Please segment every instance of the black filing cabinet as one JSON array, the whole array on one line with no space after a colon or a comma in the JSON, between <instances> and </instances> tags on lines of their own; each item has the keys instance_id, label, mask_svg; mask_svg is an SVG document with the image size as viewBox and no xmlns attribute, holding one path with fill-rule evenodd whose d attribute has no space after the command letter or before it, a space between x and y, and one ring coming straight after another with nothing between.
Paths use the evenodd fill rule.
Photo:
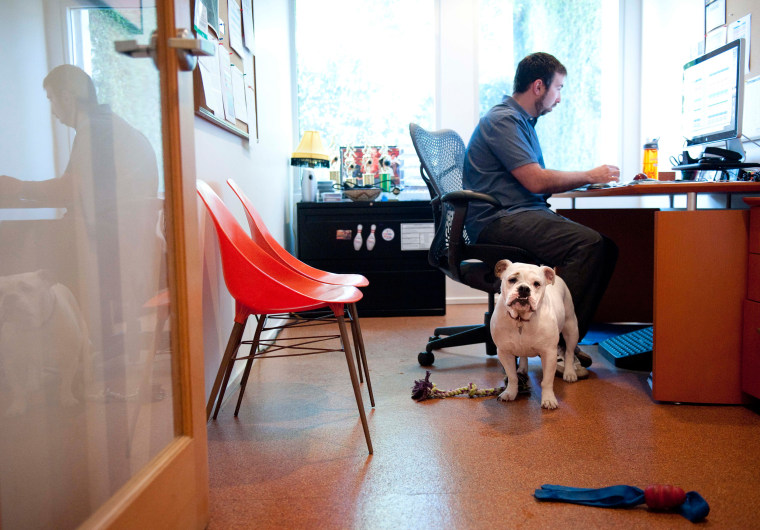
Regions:
<instances>
[{"instance_id":1,"label":"black filing cabinet","mask_svg":"<svg viewBox=\"0 0 760 530\"><path fill-rule=\"evenodd\" d=\"M302 202L297 204L297 257L313 267L336 273L356 273L364 275L369 281L369 286L361 289L365 295L358 305L360 316L413 316L445 314L445 276L428 264L427 255L434 229L431 206L428 201L364 201L360 202ZM361 240L355 240L361 224Z\"/></svg>"}]
</instances>

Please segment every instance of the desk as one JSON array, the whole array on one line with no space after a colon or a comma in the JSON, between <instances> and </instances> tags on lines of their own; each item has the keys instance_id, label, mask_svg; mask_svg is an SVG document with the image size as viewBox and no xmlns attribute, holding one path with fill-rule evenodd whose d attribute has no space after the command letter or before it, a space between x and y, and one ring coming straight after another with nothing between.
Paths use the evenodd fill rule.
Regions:
<instances>
[{"instance_id":1,"label":"desk","mask_svg":"<svg viewBox=\"0 0 760 530\"><path fill-rule=\"evenodd\" d=\"M648 236L651 252L651 283L654 336L652 383L653 398L658 401L726 404L739 404L745 401L741 388L742 306L747 293L749 219L748 210L710 209L696 210L696 193L760 193L760 183L742 182L710 183L673 182L669 183L646 184L560 194L554 196L575 198L675 194L694 194L688 210L648 211L654 223L627 226L617 232ZM614 224L615 210L564 210L562 214L573 218L573 211L590 219L589 225L604 233ZM619 268L638 264L623 262L636 260L636 254L629 251L630 238L611 236L622 250ZM628 299L623 297L613 301L619 308L628 305ZM618 278L624 285L628 278ZM617 210L622 213L636 210Z\"/></svg>"}]
</instances>

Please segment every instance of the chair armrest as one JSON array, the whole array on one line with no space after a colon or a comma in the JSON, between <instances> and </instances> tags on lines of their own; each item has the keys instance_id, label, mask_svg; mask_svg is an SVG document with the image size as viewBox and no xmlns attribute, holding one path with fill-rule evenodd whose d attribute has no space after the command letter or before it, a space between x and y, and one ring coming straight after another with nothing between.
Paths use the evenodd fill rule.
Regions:
<instances>
[{"instance_id":1,"label":"chair armrest","mask_svg":"<svg viewBox=\"0 0 760 530\"><path fill-rule=\"evenodd\" d=\"M501 208L501 204L494 198L488 194L477 192L470 190L458 190L444 194L440 199L442 202L449 203L453 209L454 214L452 219L448 242L448 268L454 279L461 282L461 264L465 257L464 251L466 243L463 239L464 224L467 212L470 202L475 201L482 201L496 207Z\"/></svg>"},{"instance_id":2,"label":"chair armrest","mask_svg":"<svg viewBox=\"0 0 760 530\"><path fill-rule=\"evenodd\" d=\"M491 205L500 208L502 207L498 200L487 194L470 190L459 190L444 194L440 199L444 202L458 203L463 202L468 203L474 201L479 201L486 202Z\"/></svg>"}]
</instances>

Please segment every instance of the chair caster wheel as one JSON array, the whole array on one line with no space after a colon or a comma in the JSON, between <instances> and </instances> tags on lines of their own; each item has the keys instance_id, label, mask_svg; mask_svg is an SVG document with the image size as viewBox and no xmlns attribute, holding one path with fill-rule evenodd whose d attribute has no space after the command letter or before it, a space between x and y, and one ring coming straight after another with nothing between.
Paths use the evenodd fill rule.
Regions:
<instances>
[{"instance_id":1,"label":"chair caster wheel","mask_svg":"<svg viewBox=\"0 0 760 530\"><path fill-rule=\"evenodd\" d=\"M435 358L433 352L420 352L418 355L418 363L422 366L432 366L434 362Z\"/></svg>"},{"instance_id":2,"label":"chair caster wheel","mask_svg":"<svg viewBox=\"0 0 760 530\"><path fill-rule=\"evenodd\" d=\"M497 354L497 349L496 345L492 343L486 342L486 354L489 356L496 356Z\"/></svg>"},{"instance_id":3,"label":"chair caster wheel","mask_svg":"<svg viewBox=\"0 0 760 530\"><path fill-rule=\"evenodd\" d=\"M440 339L440 337L439 335L429 336L428 342L432 342Z\"/></svg>"}]
</instances>

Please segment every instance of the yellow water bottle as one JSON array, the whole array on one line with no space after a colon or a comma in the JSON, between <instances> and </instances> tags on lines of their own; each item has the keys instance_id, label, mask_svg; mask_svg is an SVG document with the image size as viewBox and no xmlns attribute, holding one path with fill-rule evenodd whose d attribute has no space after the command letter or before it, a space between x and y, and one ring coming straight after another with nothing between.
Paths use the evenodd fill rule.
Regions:
<instances>
[{"instance_id":1,"label":"yellow water bottle","mask_svg":"<svg viewBox=\"0 0 760 530\"><path fill-rule=\"evenodd\" d=\"M643 173L647 175L648 178L658 180L658 138L644 144L643 169Z\"/></svg>"}]
</instances>

